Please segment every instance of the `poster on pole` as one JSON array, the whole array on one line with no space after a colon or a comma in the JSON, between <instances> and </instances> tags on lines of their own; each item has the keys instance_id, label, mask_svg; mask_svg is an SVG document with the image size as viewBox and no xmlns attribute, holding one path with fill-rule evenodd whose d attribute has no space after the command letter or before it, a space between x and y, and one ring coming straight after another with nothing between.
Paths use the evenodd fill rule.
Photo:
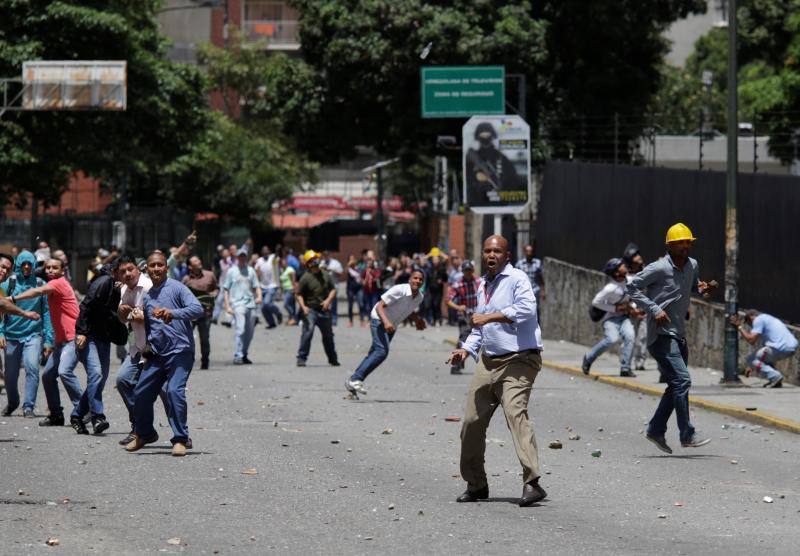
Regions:
<instances>
[{"instance_id":1,"label":"poster on pole","mask_svg":"<svg viewBox=\"0 0 800 556\"><path fill-rule=\"evenodd\" d=\"M468 207L474 212L484 214L521 213L529 201L531 194L530 127L520 116L473 116L462 127L462 137L464 198Z\"/></svg>"}]
</instances>

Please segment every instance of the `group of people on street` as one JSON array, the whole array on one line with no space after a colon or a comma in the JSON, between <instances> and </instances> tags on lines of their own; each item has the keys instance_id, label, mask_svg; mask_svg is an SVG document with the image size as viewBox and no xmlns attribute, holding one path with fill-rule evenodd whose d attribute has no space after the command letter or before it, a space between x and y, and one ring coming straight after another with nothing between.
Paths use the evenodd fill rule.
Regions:
<instances>
[{"instance_id":1,"label":"group of people on street","mask_svg":"<svg viewBox=\"0 0 800 556\"><path fill-rule=\"evenodd\" d=\"M204 268L202 259L193 251L195 233L168 253L153 250L143 262L115 250L98 252L86 293L80 301L67 276L67 261L54 255L41 262L29 250L0 256L0 346L4 349L7 404L1 414L12 415L21 404L24 417L34 417L40 363L48 413L39 426L65 426L58 385L59 377L71 402L69 424L79 434L101 434L110 427L104 412L103 390L110 371L111 345L128 346L115 381L130 421L130 433L119 442L131 453L159 440L153 424L155 399L160 396L172 431L172 455L182 456L193 447L188 427L186 386L195 362L194 330L201 340L201 370L210 366L210 325L229 315L235 343L234 365L250 365L249 350L260 315L270 330L285 322L277 301L282 295L287 324L301 323L296 365L307 366L315 329L319 329L328 365L340 367L332 329L336 322L337 280L346 281L349 326L353 326L353 305L369 325L372 341L366 356L344 382L353 399L366 394L365 381L389 356L391 342L400 326L411 323L418 331L443 322L442 302L459 331L459 342L448 361L452 374L460 374L468 357L478 362L469 389L461 434L461 474L468 486L457 502L471 502L489 497L489 487L484 464L486 431L494 411L501 405L524 473L520 506L533 505L548 496L541 485L535 432L527 410L533 384L542 365L542 334L538 312L546 291L541 260L534 258L534 245L524 246L524 257L512 266L508 241L500 235L489 236L481 246L482 278L477 275L475 262L433 248L428 254L402 255L383 267L368 250L343 266L327 252L306 251L299 260L290 249L264 247L257 256L251 243L219 249L214 272ZM632 378L650 353L667 387L648 425L645 437L666 453L673 453L666 440L667 422L675 412L681 446L694 449L711 441L697 433L690 419L688 398L690 386L686 322L692 293L709 297L717 283L701 281L698 262L689 255L695 239L689 227L679 223L667 230L665 255L646 266L637 246L629 243L622 256L610 259L603 269L609 280L591 301L590 318L602 325L603 338L585 354L582 365L586 375L599 356L621 340L620 375ZM766 378L766 387L781 387L783 377L773 364L796 353L798 341L780 320L754 310L730 319L747 342L760 346L747 358L748 370ZM75 373L79 362L87 373L85 389ZM17 382L22 368L26 376L24 394L21 400Z\"/></svg>"}]
</instances>

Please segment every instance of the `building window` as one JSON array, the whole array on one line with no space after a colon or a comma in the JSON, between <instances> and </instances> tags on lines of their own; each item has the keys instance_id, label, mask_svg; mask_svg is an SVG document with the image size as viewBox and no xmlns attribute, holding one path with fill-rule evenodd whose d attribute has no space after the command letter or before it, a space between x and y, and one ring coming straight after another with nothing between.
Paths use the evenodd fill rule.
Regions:
<instances>
[{"instance_id":1,"label":"building window","mask_svg":"<svg viewBox=\"0 0 800 556\"><path fill-rule=\"evenodd\" d=\"M243 29L247 40L252 41L266 40L272 46L290 46L299 44L298 31L298 11L290 6L286 2L262 0L245 0L244 5Z\"/></svg>"}]
</instances>

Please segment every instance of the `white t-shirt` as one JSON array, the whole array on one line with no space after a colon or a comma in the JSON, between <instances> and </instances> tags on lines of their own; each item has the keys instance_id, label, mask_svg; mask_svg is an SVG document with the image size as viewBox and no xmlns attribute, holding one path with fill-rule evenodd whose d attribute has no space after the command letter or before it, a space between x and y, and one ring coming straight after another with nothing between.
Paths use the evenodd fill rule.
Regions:
<instances>
[{"instance_id":1,"label":"white t-shirt","mask_svg":"<svg viewBox=\"0 0 800 556\"><path fill-rule=\"evenodd\" d=\"M416 297L412 296L411 288L409 284L400 284L392 287L383 294L381 298L386 304L384 311L391 322L395 326L402 322L410 315L418 309L422 303L424 297L422 292L418 292ZM376 304L371 313L371 318L380 320Z\"/></svg>"},{"instance_id":2,"label":"white t-shirt","mask_svg":"<svg viewBox=\"0 0 800 556\"><path fill-rule=\"evenodd\" d=\"M152 281L145 273L141 273L136 288L129 288L124 284L121 289L121 298L120 305L128 305L135 308L142 309L144 296L152 286ZM132 357L143 351L147 345L147 341L145 325L144 321L131 321L135 340L134 345L129 347Z\"/></svg>"},{"instance_id":3,"label":"white t-shirt","mask_svg":"<svg viewBox=\"0 0 800 556\"><path fill-rule=\"evenodd\" d=\"M260 284L262 288L270 288L278 286L275 275L275 254L271 254L265 259L264 257L260 257L255 264L255 268L259 277Z\"/></svg>"},{"instance_id":4,"label":"white t-shirt","mask_svg":"<svg viewBox=\"0 0 800 556\"><path fill-rule=\"evenodd\" d=\"M337 283L344 272L344 270L340 262L334 258L330 258L330 259L323 261L323 266L329 273L334 283Z\"/></svg>"}]
</instances>

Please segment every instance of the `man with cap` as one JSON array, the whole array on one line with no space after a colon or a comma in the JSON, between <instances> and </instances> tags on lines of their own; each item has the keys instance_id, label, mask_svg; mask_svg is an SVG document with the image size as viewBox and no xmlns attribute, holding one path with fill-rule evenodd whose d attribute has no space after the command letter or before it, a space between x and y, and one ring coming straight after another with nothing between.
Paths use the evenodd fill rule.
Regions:
<instances>
[{"instance_id":1,"label":"man with cap","mask_svg":"<svg viewBox=\"0 0 800 556\"><path fill-rule=\"evenodd\" d=\"M634 341L633 356L634 369L637 371L645 370L645 363L647 356L647 313L635 307L635 303L632 303L633 309L630 316L636 333ZM631 242L626 247L623 253L623 259L628 269L628 273L626 277L627 283L631 281L635 275L643 270L644 266L644 260L637 245Z\"/></svg>"},{"instance_id":2,"label":"man with cap","mask_svg":"<svg viewBox=\"0 0 800 556\"><path fill-rule=\"evenodd\" d=\"M626 278L628 270L622 258L612 258L606 264L603 272L609 276L609 281L593 298L592 307L604 313L600 320L605 335L583 358L582 367L583 373L588 375L592 364L600 355L622 339L622 349L620 353L620 377L636 377L630 367L635 332L629 317L630 308L630 300L626 287Z\"/></svg>"},{"instance_id":3,"label":"man with cap","mask_svg":"<svg viewBox=\"0 0 800 556\"><path fill-rule=\"evenodd\" d=\"M303 257L303 261L307 269L300 279L297 285L296 299L299 307L299 314L302 319L302 328L300 344L297 356L297 367L304 367L309 354L315 326L319 328L322 335L322 341L329 364L333 366L340 366L335 347L331 319L330 309L336 294L336 290L330 276L320 268L320 255L312 250L307 250Z\"/></svg>"},{"instance_id":4,"label":"man with cap","mask_svg":"<svg viewBox=\"0 0 800 556\"><path fill-rule=\"evenodd\" d=\"M654 414L647 427L646 438L655 444L662 452L672 453L672 449L666 444L665 435L669 418L675 411L682 447L697 447L707 444L711 440L699 438L690 420L689 405L689 393L691 379L688 368L688 348L685 336L686 315L689 308L691 294L696 292L708 298L717 285L713 282L707 283L699 279L699 266L697 260L688 257L695 238L686 224L678 223L669 228L666 238L668 253L662 258L646 266L628 285L628 293L637 306L648 313L648 350L657 362L662 375L667 382L667 387Z\"/></svg>"},{"instance_id":5,"label":"man with cap","mask_svg":"<svg viewBox=\"0 0 800 556\"><path fill-rule=\"evenodd\" d=\"M255 326L256 308L261 305L262 295L255 270L248 265L248 254L244 251L238 251L237 256L237 264L228 270L223 286L225 311L234 318L235 344L234 365L251 364L251 360L247 357Z\"/></svg>"},{"instance_id":6,"label":"man with cap","mask_svg":"<svg viewBox=\"0 0 800 556\"><path fill-rule=\"evenodd\" d=\"M456 282L448 292L447 306L457 312L458 318L457 322L459 329L459 348L473 330L469 321L471 316L477 308L477 294L480 284L480 279L474 275L474 261L466 260L460 264L461 279ZM461 374L465 362L461 362L451 365L451 374Z\"/></svg>"}]
</instances>

